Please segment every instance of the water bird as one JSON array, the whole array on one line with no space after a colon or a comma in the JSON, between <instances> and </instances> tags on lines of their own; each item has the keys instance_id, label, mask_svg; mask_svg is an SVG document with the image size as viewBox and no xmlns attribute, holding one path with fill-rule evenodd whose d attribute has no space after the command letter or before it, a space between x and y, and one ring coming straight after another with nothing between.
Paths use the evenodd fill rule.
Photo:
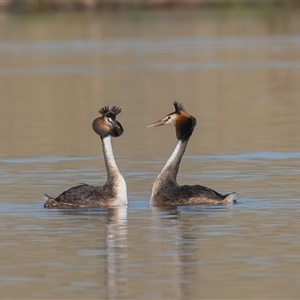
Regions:
<instances>
[{"instance_id":1,"label":"water bird","mask_svg":"<svg viewBox=\"0 0 300 300\"><path fill-rule=\"evenodd\" d=\"M151 195L150 202L153 206L171 206L194 205L206 204L213 205L236 203L237 192L233 192L225 195L223 195L207 187L199 185L178 185L176 178L181 160L185 151L190 138L196 125L196 119L185 110L182 104L181 104L176 101L174 103L175 111L167 115L160 120L149 125L146 127L155 127L165 125L174 125L178 142L173 152L154 182Z\"/></svg>"},{"instance_id":2,"label":"water bird","mask_svg":"<svg viewBox=\"0 0 300 300\"><path fill-rule=\"evenodd\" d=\"M94 186L86 184L80 184L65 191L55 198L52 197L45 194L44 197L45 202L43 207L47 208L83 208L87 207L91 208L127 205L127 189L125 180L118 168L113 153L111 141L111 137L118 137L122 135L124 131L123 126L116 120L116 116L123 110L121 108L114 106L111 107L105 106L98 111L102 116L95 119L92 124L92 128L100 137L102 145L105 163L107 171L107 182L102 186Z\"/></svg>"}]
</instances>

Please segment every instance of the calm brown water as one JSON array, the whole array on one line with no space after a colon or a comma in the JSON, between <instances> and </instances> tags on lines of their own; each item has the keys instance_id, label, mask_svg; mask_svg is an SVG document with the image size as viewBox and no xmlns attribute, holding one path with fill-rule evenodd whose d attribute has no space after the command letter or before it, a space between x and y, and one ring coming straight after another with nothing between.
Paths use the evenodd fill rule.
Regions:
<instances>
[{"instance_id":1,"label":"calm brown water","mask_svg":"<svg viewBox=\"0 0 300 300\"><path fill-rule=\"evenodd\" d=\"M298 299L300 291L300 193L299 189L300 159L300 19L298 13L283 13L278 15L233 17L191 13L134 13L96 16L78 16L0 17L0 190L0 299L218 299L279 299ZM154 209L149 204L151 185L176 143L174 128L169 127L146 129L147 125L171 112L174 99L181 102L199 120L180 168L179 183L200 183L224 193L235 191L239 192L239 204L225 207L181 207L177 209ZM106 176L99 138L92 132L91 123L103 105L118 105L124 109L119 118L125 129L124 136L112 141L118 164L128 183L129 207L120 209L81 211L43 210L42 193L57 195L65 189L82 182L93 184L104 183Z\"/></svg>"}]
</instances>

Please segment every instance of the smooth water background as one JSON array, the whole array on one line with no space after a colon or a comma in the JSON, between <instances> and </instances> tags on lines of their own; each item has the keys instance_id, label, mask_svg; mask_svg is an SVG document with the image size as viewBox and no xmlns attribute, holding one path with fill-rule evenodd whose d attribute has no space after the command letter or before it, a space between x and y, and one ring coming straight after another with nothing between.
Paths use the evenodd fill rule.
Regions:
<instances>
[{"instance_id":1,"label":"smooth water background","mask_svg":"<svg viewBox=\"0 0 300 300\"><path fill-rule=\"evenodd\" d=\"M0 295L1 299L204 299L263 299L298 299L300 291L300 193L299 189L300 159L300 20L298 12L277 12L273 14L245 13L235 15L176 11L170 12L132 12L96 15L0 16L0 190ZM183 159L178 178L179 183L206 185L222 193L239 192L239 204L214 207L205 206L155 210L149 204L152 183L176 144L174 129L168 126L149 129L145 127L172 111L174 100L182 102L198 123ZM124 111L118 118L125 130L124 135L112 141L117 162L128 183L129 208L82 211L43 209L42 195L46 193L54 196L77 183L102 184L106 178L100 140L91 129L91 123L98 115L97 111L104 105L120 105Z\"/></svg>"}]
</instances>

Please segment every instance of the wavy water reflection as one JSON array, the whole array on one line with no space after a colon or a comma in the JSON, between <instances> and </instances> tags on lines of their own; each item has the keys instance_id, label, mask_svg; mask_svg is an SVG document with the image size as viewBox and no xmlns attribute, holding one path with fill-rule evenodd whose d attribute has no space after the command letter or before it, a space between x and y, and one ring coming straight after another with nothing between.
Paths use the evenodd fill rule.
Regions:
<instances>
[{"instance_id":1,"label":"wavy water reflection","mask_svg":"<svg viewBox=\"0 0 300 300\"><path fill-rule=\"evenodd\" d=\"M107 279L106 279L108 294L108 299L113 299L128 298L128 282L127 275L128 271L127 267L128 261L127 247L128 249L127 240L127 207L120 207L122 208L109 209L108 212L107 233L106 231L107 243L107 258L106 260L107 264L106 268L107 274Z\"/></svg>"}]
</instances>

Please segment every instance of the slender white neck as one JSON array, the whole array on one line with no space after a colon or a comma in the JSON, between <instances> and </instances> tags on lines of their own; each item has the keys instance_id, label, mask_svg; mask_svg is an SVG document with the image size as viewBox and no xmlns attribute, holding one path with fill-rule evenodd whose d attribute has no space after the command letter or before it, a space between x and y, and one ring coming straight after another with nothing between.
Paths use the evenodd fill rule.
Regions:
<instances>
[{"instance_id":1,"label":"slender white neck","mask_svg":"<svg viewBox=\"0 0 300 300\"><path fill-rule=\"evenodd\" d=\"M102 139L103 151L105 161L107 172L108 177L110 177L120 173L115 160L112 147L111 141L111 137L109 136L106 137Z\"/></svg>"},{"instance_id":2,"label":"slender white neck","mask_svg":"<svg viewBox=\"0 0 300 300\"><path fill-rule=\"evenodd\" d=\"M188 141L183 141L179 140L173 152L155 181L153 189L155 185L160 185L166 182L167 181L171 181L175 183L176 183L176 179L180 164L182 158L184 153L187 146Z\"/></svg>"},{"instance_id":3,"label":"slender white neck","mask_svg":"<svg viewBox=\"0 0 300 300\"><path fill-rule=\"evenodd\" d=\"M183 155L187 146L188 141L187 140L183 141L179 140L173 152L158 176L157 177L154 183L152 188L152 192L150 202L151 203L157 194L167 185L177 185L177 183L176 179L179 168L180 163Z\"/></svg>"},{"instance_id":4,"label":"slender white neck","mask_svg":"<svg viewBox=\"0 0 300 300\"><path fill-rule=\"evenodd\" d=\"M107 173L108 178L107 181L113 183L114 189L116 193L116 198L114 204L115 206L120 205L127 205L127 188L126 183L124 178L120 172L117 166L112 149L111 138L110 136L109 136L102 139L103 150Z\"/></svg>"}]
</instances>

